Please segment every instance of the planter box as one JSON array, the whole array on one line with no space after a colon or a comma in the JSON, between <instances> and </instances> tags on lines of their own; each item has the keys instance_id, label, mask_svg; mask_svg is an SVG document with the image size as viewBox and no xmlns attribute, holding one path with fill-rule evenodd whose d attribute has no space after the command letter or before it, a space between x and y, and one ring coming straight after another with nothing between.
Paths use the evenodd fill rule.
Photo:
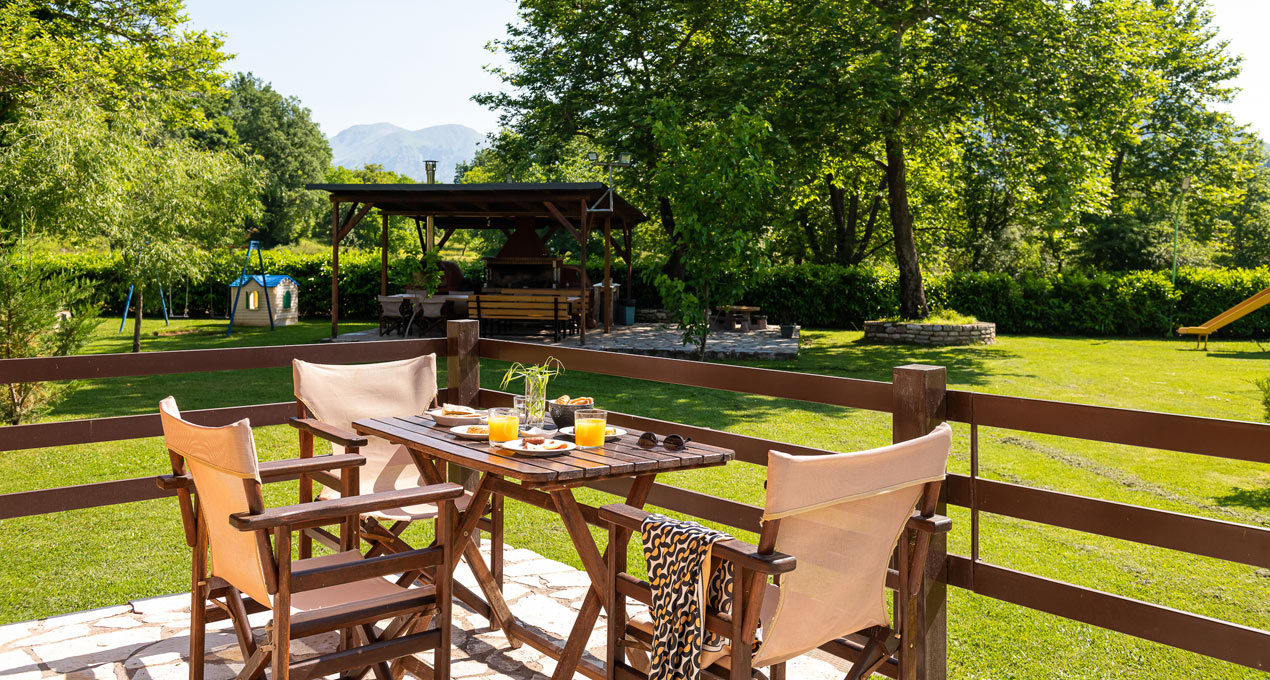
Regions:
<instances>
[{"instance_id":1,"label":"planter box","mask_svg":"<svg viewBox=\"0 0 1270 680\"><path fill-rule=\"evenodd\" d=\"M995 340L995 323L981 322L966 324L930 324L910 322L865 321L864 341L886 344L911 344L941 346L958 345L993 344Z\"/></svg>"}]
</instances>

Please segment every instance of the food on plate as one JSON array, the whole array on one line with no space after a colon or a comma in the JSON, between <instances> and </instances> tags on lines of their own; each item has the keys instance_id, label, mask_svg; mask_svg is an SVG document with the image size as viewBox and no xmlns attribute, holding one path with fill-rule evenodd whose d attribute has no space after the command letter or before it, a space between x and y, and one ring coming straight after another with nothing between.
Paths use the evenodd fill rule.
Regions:
<instances>
[{"instance_id":1,"label":"food on plate","mask_svg":"<svg viewBox=\"0 0 1270 680\"><path fill-rule=\"evenodd\" d=\"M566 442L555 440L545 440L540 443L533 443L526 440L521 443L525 449L530 450L551 451L565 449L570 445ZM529 438L532 439L542 439L540 438Z\"/></svg>"},{"instance_id":2,"label":"food on plate","mask_svg":"<svg viewBox=\"0 0 1270 680\"><path fill-rule=\"evenodd\" d=\"M478 415L473 408L466 406L446 403L441 406L441 414L445 416L456 417L474 417Z\"/></svg>"},{"instance_id":3,"label":"food on plate","mask_svg":"<svg viewBox=\"0 0 1270 680\"><path fill-rule=\"evenodd\" d=\"M590 397L579 397L574 399L573 399L568 402L569 405L594 405L594 399Z\"/></svg>"},{"instance_id":4,"label":"food on plate","mask_svg":"<svg viewBox=\"0 0 1270 680\"><path fill-rule=\"evenodd\" d=\"M617 429L614 427L606 427L605 432L605 436L615 436L617 433Z\"/></svg>"},{"instance_id":5,"label":"food on plate","mask_svg":"<svg viewBox=\"0 0 1270 680\"><path fill-rule=\"evenodd\" d=\"M523 438L523 442L527 445L532 444L542 444L546 441L545 437L539 436L531 436Z\"/></svg>"},{"instance_id":6,"label":"food on plate","mask_svg":"<svg viewBox=\"0 0 1270 680\"><path fill-rule=\"evenodd\" d=\"M488 426L482 425L473 425L467 426L466 433L473 435L489 435L489 430Z\"/></svg>"},{"instance_id":7,"label":"food on plate","mask_svg":"<svg viewBox=\"0 0 1270 680\"><path fill-rule=\"evenodd\" d=\"M570 399L569 395L566 394L554 400L554 403L559 404L568 404Z\"/></svg>"}]
</instances>

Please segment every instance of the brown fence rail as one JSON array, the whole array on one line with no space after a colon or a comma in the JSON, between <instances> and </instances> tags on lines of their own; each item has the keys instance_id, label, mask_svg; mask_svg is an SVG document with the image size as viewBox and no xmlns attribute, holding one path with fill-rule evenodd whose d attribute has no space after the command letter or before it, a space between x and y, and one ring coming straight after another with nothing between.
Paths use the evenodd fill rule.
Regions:
<instances>
[{"instance_id":1,"label":"brown fence rail","mask_svg":"<svg viewBox=\"0 0 1270 680\"><path fill-rule=\"evenodd\" d=\"M392 360L432 352L448 354L448 399L487 406L510 403L511 394L479 389L479 358L533 363L553 354L572 370L892 413L896 439L906 438L943 419L970 424L971 475L949 474L946 502L970 509L971 556L949 555L934 549L928 570L937 582L929 597L927 641L935 644L924 664L925 678L943 678L942 582L1007 602L1258 669L1270 670L1270 632L1009 569L979 560L979 514L983 512L1270 569L1270 529L1177 513L980 478L978 474L978 426L982 426L1270 464L1270 425L947 390L943 386L943 374L923 367L901 367L889 383L478 338L470 325L453 324L448 339L202 350L0 361L0 383L171 374L288 366L293 358L336 364ZM0 495L0 519L160 498L168 494L147 477ZM160 435L158 415L143 415L0 427L0 451L91 443ZM817 456L829 451L627 414L612 414L613 423L633 429L675 430L702 442L734 449L739 460L764 466L770 449ZM748 531L758 531L761 508L673 486L656 485L649 499L654 505ZM213 425L250 417L254 426L279 425L296 412L294 401L187 412L193 421ZM605 492L622 493L621 482L596 485ZM851 658L852 651L838 644L831 651Z\"/></svg>"}]
</instances>

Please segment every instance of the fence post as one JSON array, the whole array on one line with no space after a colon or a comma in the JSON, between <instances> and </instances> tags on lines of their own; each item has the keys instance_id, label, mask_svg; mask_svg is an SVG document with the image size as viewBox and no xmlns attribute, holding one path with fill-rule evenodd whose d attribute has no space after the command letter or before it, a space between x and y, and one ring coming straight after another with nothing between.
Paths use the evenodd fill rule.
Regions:
<instances>
[{"instance_id":1,"label":"fence post","mask_svg":"<svg viewBox=\"0 0 1270 680\"><path fill-rule=\"evenodd\" d=\"M904 647L901 651L901 679L944 680L947 675L947 636L946 632L947 560L946 534L936 534L932 539L926 561L923 591L917 599L917 608L911 626L906 625ZM907 365L893 368L893 442L899 442L925 435L946 419L946 368L938 366ZM941 489L937 512L946 515L945 489Z\"/></svg>"},{"instance_id":2,"label":"fence post","mask_svg":"<svg viewBox=\"0 0 1270 680\"><path fill-rule=\"evenodd\" d=\"M479 321L474 319L447 320L447 402L475 407L479 406L480 368L478 347L479 341ZM470 490L474 490L480 476L476 471L451 464L448 468L448 480L462 484Z\"/></svg>"}]
</instances>

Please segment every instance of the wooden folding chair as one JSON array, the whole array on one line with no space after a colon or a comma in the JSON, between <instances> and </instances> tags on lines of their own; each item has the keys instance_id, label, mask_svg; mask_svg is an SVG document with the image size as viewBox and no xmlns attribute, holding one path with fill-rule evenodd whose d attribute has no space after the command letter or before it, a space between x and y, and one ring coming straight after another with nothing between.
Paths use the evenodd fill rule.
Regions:
<instances>
[{"instance_id":1,"label":"wooden folding chair","mask_svg":"<svg viewBox=\"0 0 1270 680\"><path fill-rule=\"evenodd\" d=\"M262 678L266 667L272 664L272 680L317 677L348 671L353 678L372 670L379 680L397 677L406 669L442 680L449 676L452 583L447 566L451 558L454 500L462 496L462 488L453 483L265 509L261 492L262 478L249 422L245 419L224 427L202 427L183 420L173 397L162 400L159 411L174 474L161 478L160 485L177 489L187 542L193 548L190 646L190 679L203 678L206 624L220 610L231 619L246 665L238 678ZM408 503L435 503L440 513L440 534L434 547L375 558L364 558L356 548L357 514ZM345 548L333 554L293 561L291 534L308 526L343 524ZM340 455L268 466L273 477L322 468L341 469L346 490L355 491L360 456ZM341 630L341 645L337 651L291 662L291 640ZM250 611L273 610L265 644L256 645L247 616ZM392 573L430 571L433 585L413 588L384 578ZM412 655L434 649L432 668Z\"/></svg>"},{"instance_id":2,"label":"wooden folding chair","mask_svg":"<svg viewBox=\"0 0 1270 680\"><path fill-rule=\"evenodd\" d=\"M922 591L925 560L932 534L950 530L951 520L934 514L951 444L951 428L943 423L928 435L898 444L861 452L815 456L794 456L774 451L769 453L766 505L758 547L734 540L714 544L712 557L734 562L736 590L729 617L713 609L706 610L705 627L731 641L720 659L702 658L711 672L735 680L749 680L757 667L772 667L772 680L784 680L784 662L825 645L853 651L856 659L848 680L863 680L887 663L901 676L914 663L901 652L903 637L923 624L917 619L917 598ZM647 661L643 654L652 642L652 624L626 621L625 597L649 604L652 597L648 584L625 573L624 554L611 561L608 584L609 622L607 665L610 680L646 677ZM600 519L609 524L611 541L621 532L638 531L647 513L622 504L600 508ZM894 620L888 617L884 594L889 579L898 592ZM753 646L761 623L761 642L752 655ZM894 553L899 570L888 568Z\"/></svg>"},{"instance_id":3,"label":"wooden folding chair","mask_svg":"<svg viewBox=\"0 0 1270 680\"><path fill-rule=\"evenodd\" d=\"M387 490L415 488L426 484L417 459L404 447L376 437L363 437L351 432L352 421L364 418L420 415L436 403L437 392L435 353L406 360L356 365L329 365L293 360L293 385L301 416L290 423L300 430L300 457L312 457L315 436L331 442L333 453L358 453L368 460L360 475L359 493L363 495ZM361 536L370 544L366 557L414 549L400 536L413 521L437 519L437 509L430 504L382 508L362 516ZM496 495L476 527L491 533L491 571L500 589L503 581L503 499ZM339 497L339 481L329 474L318 472L300 479L300 501L312 500L312 480L322 482L321 500ZM300 536L300 557L310 556L313 539L333 547L339 540L325 529L313 528ZM457 592L464 602L486 612L475 594L460 585ZM471 500L470 492L455 502L461 512Z\"/></svg>"}]
</instances>

